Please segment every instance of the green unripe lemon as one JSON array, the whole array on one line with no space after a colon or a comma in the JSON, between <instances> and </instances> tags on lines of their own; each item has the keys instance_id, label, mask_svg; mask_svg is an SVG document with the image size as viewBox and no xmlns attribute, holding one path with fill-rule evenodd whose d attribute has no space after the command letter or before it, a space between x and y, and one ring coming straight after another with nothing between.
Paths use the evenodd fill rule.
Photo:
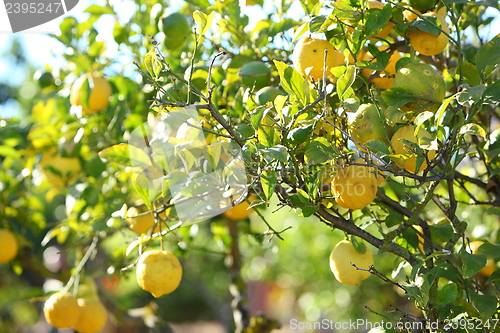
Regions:
<instances>
[{"instance_id":1,"label":"green unripe lemon","mask_svg":"<svg viewBox=\"0 0 500 333\"><path fill-rule=\"evenodd\" d=\"M256 99L257 103L261 105L265 105L268 102L273 102L278 95L284 95L282 91L279 89L275 87L264 87L258 91L256 95Z\"/></svg>"},{"instance_id":2,"label":"green unripe lemon","mask_svg":"<svg viewBox=\"0 0 500 333\"><path fill-rule=\"evenodd\" d=\"M387 137L385 125L385 119L374 104L369 103L360 105L357 111L349 121L349 125L350 133L354 140L363 144L371 140L377 140L387 142Z\"/></svg>"},{"instance_id":3,"label":"green unripe lemon","mask_svg":"<svg viewBox=\"0 0 500 333\"><path fill-rule=\"evenodd\" d=\"M174 40L185 39L189 35L191 31L189 22L186 15L178 12L168 15L164 15L160 18L159 25L159 29L165 34L166 38L170 40Z\"/></svg>"},{"instance_id":4,"label":"green unripe lemon","mask_svg":"<svg viewBox=\"0 0 500 333\"><path fill-rule=\"evenodd\" d=\"M430 65L422 63L409 63L399 69L395 75L394 84L394 88L400 88L405 90L410 95L424 97L422 98L416 98L416 102L410 102L402 106L401 110L408 112L409 111L414 111L422 107L431 103L425 110L430 111L436 111L446 95L446 85L442 76ZM428 100L436 101L434 103Z\"/></svg>"},{"instance_id":5,"label":"green unripe lemon","mask_svg":"<svg viewBox=\"0 0 500 333\"><path fill-rule=\"evenodd\" d=\"M413 8L423 13L426 12L431 9L434 8L437 3L437 0L407 0L408 4Z\"/></svg>"},{"instance_id":6,"label":"green unripe lemon","mask_svg":"<svg viewBox=\"0 0 500 333\"><path fill-rule=\"evenodd\" d=\"M270 82L270 75L271 71L269 67L264 63L260 61L253 61L246 64L240 69L239 74L241 77L244 84L247 88L252 88L255 84L255 90L259 90L264 87L269 86Z\"/></svg>"}]
</instances>

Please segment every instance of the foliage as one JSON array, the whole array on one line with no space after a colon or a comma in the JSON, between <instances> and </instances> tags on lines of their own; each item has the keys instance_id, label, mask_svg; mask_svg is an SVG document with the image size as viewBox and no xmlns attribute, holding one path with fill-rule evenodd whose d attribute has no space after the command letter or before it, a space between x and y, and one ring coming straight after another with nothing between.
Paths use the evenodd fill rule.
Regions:
<instances>
[{"instance_id":1,"label":"foliage","mask_svg":"<svg viewBox=\"0 0 500 333\"><path fill-rule=\"evenodd\" d=\"M286 321L295 316L313 322L325 317L343 321L358 319L440 323L433 331L444 331L444 324L457 323L456 332L500 331L492 327L499 318L499 269L488 276L477 274L492 260L499 261L500 151L499 73L500 35L484 40L479 29L492 23L485 10L499 8L496 2L438 1L435 10L444 5L448 11L448 49L432 57L418 54L409 43L410 31L420 30L436 36L445 31L427 15L419 14L417 21L405 21L406 3L390 1L380 7L360 0L275 2L272 14L250 26L245 4L240 1L188 0L178 11L188 17L193 33L174 46L161 30L172 9L164 3L153 0L140 4L129 18L120 12L120 3L89 6L87 19L65 17L55 38L67 48L59 67L49 70L55 79L38 87L29 117L0 119L0 226L16 233L21 251L15 260L1 271L18 274L33 287L21 297L46 297L44 291L83 287L85 279L95 280L107 306L116 316L118 326L145 325L156 331L170 321L224 318L215 308L215 300L197 281L202 280L227 303L232 296L235 323L226 323L231 332L269 332L278 326L271 316ZM213 169L229 166L234 148L240 149L252 198L248 203L256 213L238 222L219 215L219 206L207 221L187 225L180 222L184 212L174 209L179 197L172 195L171 184L182 178L198 185L183 190L181 198L194 199L205 187L190 170L200 162L187 153L173 164L161 164L149 150L130 143L134 136L162 138L152 130L156 117L177 115L179 124L187 125L189 112L195 112L201 121L189 124L205 135L205 140L193 139L190 134L165 139L163 148L178 155L186 145L195 150L208 143L204 167ZM133 269L144 248L166 248L181 260L184 276L178 291L158 299L159 308L133 281ZM373 251L375 266L363 267L373 275L358 287L343 287L335 281L328 267L329 252L344 236L365 245ZM321 80L309 80L292 66L293 45L308 34L325 39L344 56L344 63L331 69ZM376 195L365 208L352 210L337 204L329 185L342 169L355 165L364 166L379 177ZM395 63L396 79L408 63L427 63L443 77L447 89L445 98L417 94L419 81L383 89L372 83L375 78L394 75L385 71L394 51L405 55ZM107 108L91 114L82 114L81 106L70 106L69 90L78 77L91 72L102 73L113 89ZM269 280L278 308L262 317L249 315L243 301L248 281ZM385 139L360 142L353 138L351 125L360 105L373 104L384 126L376 126ZM265 84L282 90L272 101L260 102L253 73L240 73L242 66L255 61L266 63ZM129 230L127 211L145 205L155 219L155 225L140 235ZM77 177L66 177L53 165L43 167L42 154L78 159L82 167ZM413 127L416 140L401 139L406 148L397 151L389 139L400 127ZM183 316L179 308L194 308L201 297L208 305L193 319L194 311ZM98 22L115 19L111 37L97 30ZM42 263L50 248L60 250L53 266ZM304 13L299 21L286 15L300 4ZM65 186L55 187L45 175L60 176ZM475 239L487 242L476 251L466 251ZM482 328L462 327L463 319L482 323ZM6 332L19 330L16 322L4 324ZM398 166L412 159L416 167L403 169ZM88 96L92 87L84 85L82 96ZM47 287L52 279L59 281L58 288ZM470 40L468 31L474 31L475 43ZM117 280L121 288L114 288L110 281ZM344 298L361 307L349 307ZM150 179L162 185L151 188ZM388 298L376 295L380 289ZM389 35L380 35L389 26Z\"/></svg>"}]
</instances>

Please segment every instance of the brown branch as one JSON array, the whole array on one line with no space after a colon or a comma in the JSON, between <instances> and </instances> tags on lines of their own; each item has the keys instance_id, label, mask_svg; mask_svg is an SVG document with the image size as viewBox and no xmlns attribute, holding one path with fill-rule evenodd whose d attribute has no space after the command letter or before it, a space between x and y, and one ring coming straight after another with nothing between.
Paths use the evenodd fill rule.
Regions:
<instances>
[{"instance_id":1,"label":"brown branch","mask_svg":"<svg viewBox=\"0 0 500 333\"><path fill-rule=\"evenodd\" d=\"M390 252L406 260L413 266L414 266L420 262L407 250L395 243L391 242L387 242L374 236L366 231L360 228L350 221L331 215L323 205L321 205L315 215L321 218L323 222L329 225L333 228L337 228L348 233L363 239L377 248Z\"/></svg>"}]
</instances>

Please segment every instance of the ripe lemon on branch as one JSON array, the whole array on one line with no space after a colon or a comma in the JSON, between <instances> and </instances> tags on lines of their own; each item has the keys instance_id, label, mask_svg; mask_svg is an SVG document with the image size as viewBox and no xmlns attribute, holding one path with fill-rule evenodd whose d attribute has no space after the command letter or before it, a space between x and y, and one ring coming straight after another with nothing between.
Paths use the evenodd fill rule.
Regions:
<instances>
[{"instance_id":1,"label":"ripe lemon on branch","mask_svg":"<svg viewBox=\"0 0 500 333\"><path fill-rule=\"evenodd\" d=\"M359 286L363 280L367 279L371 274L366 271L356 269L352 264L356 265L356 267L363 269L367 269L374 264L372 252L365 247L365 253L359 253L349 240L343 240L335 246L330 255L330 267L336 279L343 284Z\"/></svg>"},{"instance_id":2,"label":"ripe lemon on branch","mask_svg":"<svg viewBox=\"0 0 500 333\"><path fill-rule=\"evenodd\" d=\"M399 108L404 112L415 111L424 106L426 106L425 110L434 111L438 109L442 101L446 95L446 85L444 80L440 73L431 66L423 63L408 63L397 71L394 81L394 88L400 88L404 90L410 95L415 96L415 102L409 102Z\"/></svg>"},{"instance_id":3,"label":"ripe lemon on branch","mask_svg":"<svg viewBox=\"0 0 500 333\"><path fill-rule=\"evenodd\" d=\"M331 189L332 195L336 197L336 202L342 207L348 209L362 209L373 201L376 195L378 182L373 168L359 165L352 165L340 170L334 177L331 183Z\"/></svg>"},{"instance_id":4,"label":"ripe lemon on branch","mask_svg":"<svg viewBox=\"0 0 500 333\"><path fill-rule=\"evenodd\" d=\"M296 70L302 75L313 80L315 82L323 79L324 73L327 78L333 80L334 76L331 74L330 69L344 64L344 57L342 53L334 48L327 40L315 38L308 36L299 41L293 51L293 63ZM326 68L325 65L325 51L327 51L326 60Z\"/></svg>"},{"instance_id":5,"label":"ripe lemon on branch","mask_svg":"<svg viewBox=\"0 0 500 333\"><path fill-rule=\"evenodd\" d=\"M0 252L0 264L9 262L13 260L16 256L18 252L19 248L18 241L12 232L8 230L4 229L0 229L0 242L2 249Z\"/></svg>"},{"instance_id":6,"label":"ripe lemon on branch","mask_svg":"<svg viewBox=\"0 0 500 333\"><path fill-rule=\"evenodd\" d=\"M76 323L81 313L78 302L75 296L68 292L57 292L50 296L44 305L43 309L45 317L48 323L54 327L59 329L70 328Z\"/></svg>"},{"instance_id":7,"label":"ripe lemon on branch","mask_svg":"<svg viewBox=\"0 0 500 333\"><path fill-rule=\"evenodd\" d=\"M70 94L70 101L71 105L82 106L82 115L88 115L100 111L107 107L109 103L109 98L112 94L112 89L110 84L103 78L92 73L87 73L77 79L72 86Z\"/></svg>"},{"instance_id":8,"label":"ripe lemon on branch","mask_svg":"<svg viewBox=\"0 0 500 333\"><path fill-rule=\"evenodd\" d=\"M437 35L418 29L418 26L410 30L409 36L412 47L418 52L423 55L431 56L436 55L442 52L447 47L449 39L446 34L449 34L449 29L447 24L443 16L434 12L430 12L422 15L425 17L433 17L437 19L440 23L440 28L443 30Z\"/></svg>"},{"instance_id":9,"label":"ripe lemon on branch","mask_svg":"<svg viewBox=\"0 0 500 333\"><path fill-rule=\"evenodd\" d=\"M397 165L411 173L417 174L427 168L427 162L424 160L417 171L417 158L411 143L417 144L423 139L431 139L431 134L424 129L420 128L416 137L414 133L416 127L412 126L406 126L397 130L391 138L391 142L394 152L399 155L409 154L413 155L407 159L399 158L394 159ZM436 153L435 150L429 150L426 156L430 159L434 158Z\"/></svg>"},{"instance_id":10,"label":"ripe lemon on branch","mask_svg":"<svg viewBox=\"0 0 500 333\"><path fill-rule=\"evenodd\" d=\"M137 264L136 273L136 278L139 285L142 289L151 293L156 298L174 291L179 285L182 278L182 267L178 259L170 252L163 250L154 250L152 251L144 252L140 257Z\"/></svg>"},{"instance_id":11,"label":"ripe lemon on branch","mask_svg":"<svg viewBox=\"0 0 500 333\"><path fill-rule=\"evenodd\" d=\"M80 298L77 300L80 310L80 315L77 320L73 326L74 330L80 333L94 333L100 331L104 326L106 322L107 318L107 312L105 307L97 297L90 297L88 298Z\"/></svg>"},{"instance_id":12,"label":"ripe lemon on branch","mask_svg":"<svg viewBox=\"0 0 500 333\"><path fill-rule=\"evenodd\" d=\"M79 174L81 170L81 166L79 158L74 157L63 157L57 154L56 153L43 153L39 164L42 172L48 182L55 186L60 187L65 187L72 183L77 179Z\"/></svg>"}]
</instances>

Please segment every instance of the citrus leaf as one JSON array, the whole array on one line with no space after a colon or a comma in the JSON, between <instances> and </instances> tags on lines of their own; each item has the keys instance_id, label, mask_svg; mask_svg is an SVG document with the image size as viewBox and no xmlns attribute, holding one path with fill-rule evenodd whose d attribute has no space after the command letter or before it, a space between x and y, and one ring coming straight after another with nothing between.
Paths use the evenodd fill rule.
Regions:
<instances>
[{"instance_id":1,"label":"citrus leaf","mask_svg":"<svg viewBox=\"0 0 500 333\"><path fill-rule=\"evenodd\" d=\"M438 110L436 111L435 116L434 115L436 125L438 125L438 126L442 124L444 117L445 111L452 99L456 97L456 94L444 99Z\"/></svg>"},{"instance_id":2,"label":"citrus leaf","mask_svg":"<svg viewBox=\"0 0 500 333\"><path fill-rule=\"evenodd\" d=\"M303 76L298 73L295 69L282 62L274 60L274 63L278 71L283 89L290 94L294 95L298 98L301 103L301 106L304 106L310 103L311 99L311 92L307 83Z\"/></svg>"},{"instance_id":3,"label":"citrus leaf","mask_svg":"<svg viewBox=\"0 0 500 333\"><path fill-rule=\"evenodd\" d=\"M474 292L470 294L473 301L473 305L478 311L480 316L484 321L490 318L495 314L497 306L497 298L492 295L481 295Z\"/></svg>"},{"instance_id":4,"label":"citrus leaf","mask_svg":"<svg viewBox=\"0 0 500 333\"><path fill-rule=\"evenodd\" d=\"M452 283L445 285L442 289L438 291L437 299L435 305L436 308L444 306L454 301L455 301L458 296L458 292L456 284Z\"/></svg>"},{"instance_id":5,"label":"citrus leaf","mask_svg":"<svg viewBox=\"0 0 500 333\"><path fill-rule=\"evenodd\" d=\"M148 155L141 149L131 145L127 144L118 144L104 149L98 153L99 156L103 162L113 162L125 166L130 166L147 168L152 165L151 161Z\"/></svg>"},{"instance_id":6,"label":"citrus leaf","mask_svg":"<svg viewBox=\"0 0 500 333\"><path fill-rule=\"evenodd\" d=\"M486 131L478 124L474 123L470 123L461 127L459 133L457 134L462 134L462 135L466 134L479 136L483 138L486 138Z\"/></svg>"},{"instance_id":7,"label":"citrus leaf","mask_svg":"<svg viewBox=\"0 0 500 333\"><path fill-rule=\"evenodd\" d=\"M486 256L488 258L499 258L500 256L500 245L497 244L485 243L478 248L477 254Z\"/></svg>"},{"instance_id":8,"label":"citrus leaf","mask_svg":"<svg viewBox=\"0 0 500 333\"><path fill-rule=\"evenodd\" d=\"M345 73L338 79L337 84L337 93L341 101L345 100L344 96L347 97L351 97L351 94L346 94L354 82L356 78L356 67L352 66L348 66Z\"/></svg>"},{"instance_id":9,"label":"citrus leaf","mask_svg":"<svg viewBox=\"0 0 500 333\"><path fill-rule=\"evenodd\" d=\"M487 104L492 104L499 103L500 101L500 81L495 81L495 82L487 86L483 93L482 97L484 102L482 103Z\"/></svg>"},{"instance_id":10,"label":"citrus leaf","mask_svg":"<svg viewBox=\"0 0 500 333\"><path fill-rule=\"evenodd\" d=\"M319 164L327 162L338 156L338 155L334 148L330 144L326 138L320 137L308 143L305 150L305 160L306 164L311 165Z\"/></svg>"},{"instance_id":11,"label":"citrus leaf","mask_svg":"<svg viewBox=\"0 0 500 333\"><path fill-rule=\"evenodd\" d=\"M277 182L277 178L276 171L273 169L267 169L262 172L260 179L262 187L263 192L266 198L266 200L270 200L274 192Z\"/></svg>"},{"instance_id":12,"label":"citrus leaf","mask_svg":"<svg viewBox=\"0 0 500 333\"><path fill-rule=\"evenodd\" d=\"M278 134L276 130L273 126L274 122L275 121L268 116L266 114L261 120L257 130L257 137L260 142L266 147L273 147L278 140Z\"/></svg>"},{"instance_id":13,"label":"citrus leaf","mask_svg":"<svg viewBox=\"0 0 500 333\"><path fill-rule=\"evenodd\" d=\"M477 53L475 59L477 70L484 76L488 76L492 71L500 62L500 35L496 35L493 39L482 46Z\"/></svg>"},{"instance_id":14,"label":"citrus leaf","mask_svg":"<svg viewBox=\"0 0 500 333\"><path fill-rule=\"evenodd\" d=\"M487 261L485 256L481 255L477 255L468 253L463 247L460 253L462 259L462 263L463 275L465 278L469 278L473 276L479 272L485 266Z\"/></svg>"},{"instance_id":15,"label":"citrus leaf","mask_svg":"<svg viewBox=\"0 0 500 333\"><path fill-rule=\"evenodd\" d=\"M392 7L388 3L383 9L371 8L366 14L366 24L367 38L374 36L390 19L392 14Z\"/></svg>"},{"instance_id":16,"label":"citrus leaf","mask_svg":"<svg viewBox=\"0 0 500 333\"><path fill-rule=\"evenodd\" d=\"M426 32L433 35L438 36L441 34L441 30L436 26L440 26L440 21L435 17L426 17L425 20L421 18L414 20L410 26L411 29L417 29L415 30L417 34L421 31Z\"/></svg>"},{"instance_id":17,"label":"citrus leaf","mask_svg":"<svg viewBox=\"0 0 500 333\"><path fill-rule=\"evenodd\" d=\"M102 6L96 5L92 5L83 11L92 15L98 15L109 14L114 15L116 14L110 6Z\"/></svg>"},{"instance_id":18,"label":"citrus leaf","mask_svg":"<svg viewBox=\"0 0 500 333\"><path fill-rule=\"evenodd\" d=\"M196 22L197 22L198 28L198 32L200 36L204 35L210 28L212 25L212 23L214 15L214 11L213 11L208 15L207 16L204 12L197 10L193 12L193 17Z\"/></svg>"}]
</instances>

